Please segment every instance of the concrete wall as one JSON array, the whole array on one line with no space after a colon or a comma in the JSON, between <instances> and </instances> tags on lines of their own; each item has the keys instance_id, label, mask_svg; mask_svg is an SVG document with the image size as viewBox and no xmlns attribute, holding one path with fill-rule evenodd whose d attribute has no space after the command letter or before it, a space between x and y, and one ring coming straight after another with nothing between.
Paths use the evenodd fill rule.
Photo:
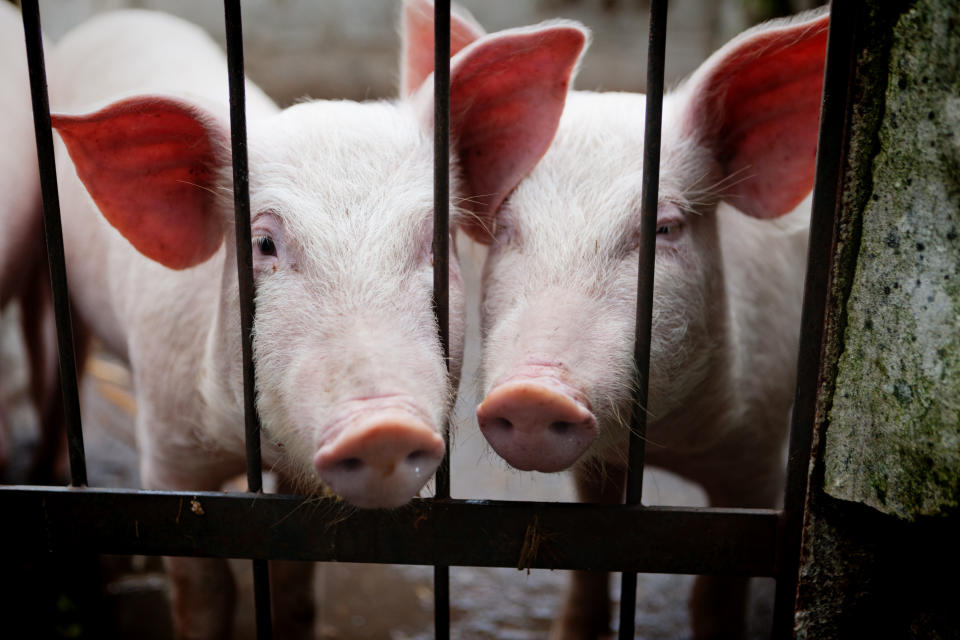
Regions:
<instances>
[{"instance_id":1,"label":"concrete wall","mask_svg":"<svg viewBox=\"0 0 960 640\"><path fill-rule=\"evenodd\" d=\"M893 637L960 638L960 588L953 577L960 568L960 398L960 37L960 8L953 0L871 1L858 16L857 55L851 96L849 152L845 162L827 326L803 543L796 623L797 638Z\"/></svg>"},{"instance_id":2,"label":"concrete wall","mask_svg":"<svg viewBox=\"0 0 960 640\"><path fill-rule=\"evenodd\" d=\"M873 192L864 209L860 254L847 307L847 328L827 437L825 489L834 497L865 502L878 510L911 519L960 507L960 237L960 71L960 39L955 31L959 15L956 4L925 1L903 14L894 30L878 152L872 159Z\"/></svg>"}]
</instances>

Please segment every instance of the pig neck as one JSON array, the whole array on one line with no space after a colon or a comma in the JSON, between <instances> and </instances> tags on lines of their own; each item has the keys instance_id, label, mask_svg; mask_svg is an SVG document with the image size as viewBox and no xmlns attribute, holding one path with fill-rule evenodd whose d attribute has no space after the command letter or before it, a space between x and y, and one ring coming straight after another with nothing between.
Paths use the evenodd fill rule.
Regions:
<instances>
[{"instance_id":1,"label":"pig neck","mask_svg":"<svg viewBox=\"0 0 960 640\"><path fill-rule=\"evenodd\" d=\"M807 231L804 204L780 221L755 220L722 203L717 211L720 260L718 270L723 310L712 313L710 331L718 343L711 357L710 374L684 404L650 425L648 452L651 465L666 466L692 479L710 475L710 463L726 449L735 456L747 442L752 447L765 447L774 461L786 435L794 385Z\"/></svg>"}]
</instances>

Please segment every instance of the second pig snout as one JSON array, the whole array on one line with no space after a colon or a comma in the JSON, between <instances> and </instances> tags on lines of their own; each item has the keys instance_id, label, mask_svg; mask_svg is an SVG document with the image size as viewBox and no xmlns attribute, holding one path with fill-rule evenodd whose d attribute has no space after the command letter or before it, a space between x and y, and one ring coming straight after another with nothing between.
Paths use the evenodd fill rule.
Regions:
<instances>
[{"instance_id":1,"label":"second pig snout","mask_svg":"<svg viewBox=\"0 0 960 640\"><path fill-rule=\"evenodd\" d=\"M493 387L481 404L476 408L480 428L492 448L511 465L518 469L528 471L554 472L568 469L590 446L597 436L597 421L583 396L551 372L546 372L537 366L535 371L519 372Z\"/></svg>"},{"instance_id":2,"label":"second pig snout","mask_svg":"<svg viewBox=\"0 0 960 640\"><path fill-rule=\"evenodd\" d=\"M323 481L336 493L352 504L362 508L391 508L401 506L417 493L439 466L445 451L444 441L427 419L414 408L395 398L376 398L352 401L353 407L346 415L338 419L324 431L336 434L319 448L314 458L314 465Z\"/></svg>"}]
</instances>

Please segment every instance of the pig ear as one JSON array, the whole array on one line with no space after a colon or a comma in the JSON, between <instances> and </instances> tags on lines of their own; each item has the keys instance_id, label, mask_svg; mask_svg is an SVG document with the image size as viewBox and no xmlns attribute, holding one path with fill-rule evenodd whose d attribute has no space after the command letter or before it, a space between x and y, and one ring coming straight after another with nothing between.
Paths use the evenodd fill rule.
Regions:
<instances>
[{"instance_id":1,"label":"pig ear","mask_svg":"<svg viewBox=\"0 0 960 640\"><path fill-rule=\"evenodd\" d=\"M495 214L505 198L546 152L556 132L574 70L588 40L587 30L573 22L555 22L549 26L505 31L486 37L458 54L451 63L451 132L468 198L464 205L473 214L461 227L478 242L490 243Z\"/></svg>"},{"instance_id":2,"label":"pig ear","mask_svg":"<svg viewBox=\"0 0 960 640\"><path fill-rule=\"evenodd\" d=\"M817 133L829 15L818 15L812 18L768 23L747 31L711 56L688 82L689 102L684 124L688 132L700 138L713 152L723 171L725 187L720 195L732 205L750 215L761 218L772 218L791 211L812 190L815 164Z\"/></svg>"},{"instance_id":3,"label":"pig ear","mask_svg":"<svg viewBox=\"0 0 960 640\"><path fill-rule=\"evenodd\" d=\"M142 254L172 269L184 269L199 264L213 255L222 242L224 223L216 209L216 175L222 164L219 151L226 147L227 136L218 121L191 105L170 98L138 97L118 102L92 114L81 116L54 115L51 121L65 143L78 175L104 217Z\"/></svg>"},{"instance_id":4,"label":"pig ear","mask_svg":"<svg viewBox=\"0 0 960 640\"><path fill-rule=\"evenodd\" d=\"M432 0L406 0L403 5L402 34L401 93L404 98L414 93L434 70L434 4ZM484 30L466 10L455 6L451 9L450 24L450 55L453 56L465 47L485 35Z\"/></svg>"}]
</instances>

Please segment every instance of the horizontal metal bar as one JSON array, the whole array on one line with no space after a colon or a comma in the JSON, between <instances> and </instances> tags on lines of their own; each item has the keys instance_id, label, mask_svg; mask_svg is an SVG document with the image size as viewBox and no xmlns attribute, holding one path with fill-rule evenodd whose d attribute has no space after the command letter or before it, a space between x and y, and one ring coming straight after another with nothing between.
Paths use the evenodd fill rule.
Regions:
<instances>
[{"instance_id":1,"label":"horizontal metal bar","mask_svg":"<svg viewBox=\"0 0 960 640\"><path fill-rule=\"evenodd\" d=\"M417 500L398 510L357 510L331 498L239 493L175 492L11 486L0 488L0 512L17 515L0 530L0 545L20 551L81 551L115 554L169 555L433 565L474 566L770 576L774 574L780 512L772 510L721 509L466 500Z\"/></svg>"}]
</instances>

